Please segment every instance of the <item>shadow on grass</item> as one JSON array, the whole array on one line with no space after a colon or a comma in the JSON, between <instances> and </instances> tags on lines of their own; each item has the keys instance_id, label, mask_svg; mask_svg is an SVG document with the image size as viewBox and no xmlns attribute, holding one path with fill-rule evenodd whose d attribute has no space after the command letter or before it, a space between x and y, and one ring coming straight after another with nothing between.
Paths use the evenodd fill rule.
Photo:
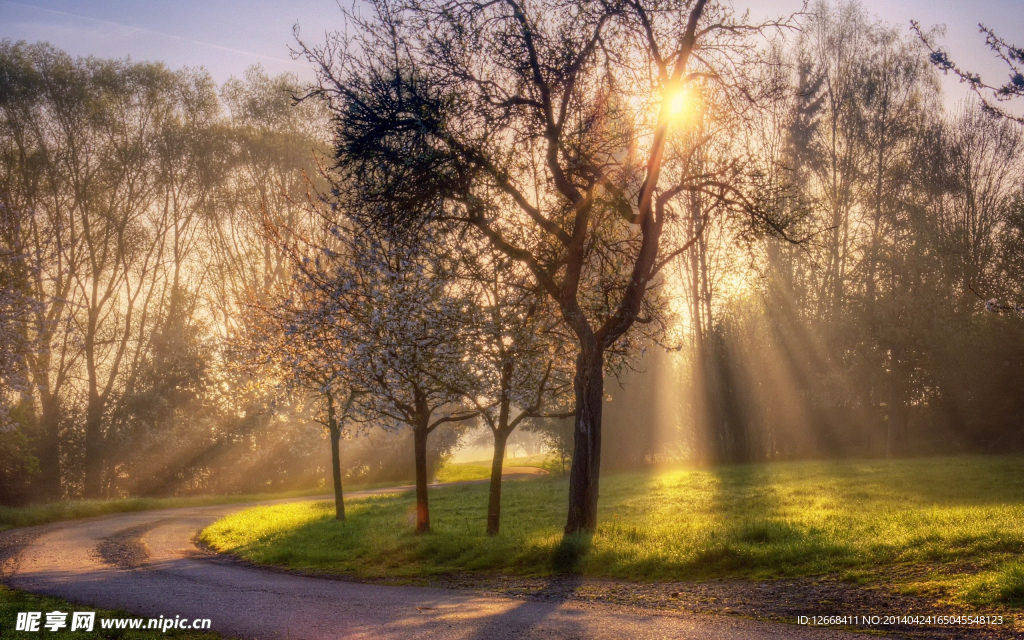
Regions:
<instances>
[{"instance_id":1,"label":"shadow on grass","mask_svg":"<svg viewBox=\"0 0 1024 640\"><path fill-rule=\"evenodd\" d=\"M787 516L783 497L779 494L778 479L769 465L750 464L719 467L710 471L716 481L711 507L719 520L718 527L711 530L709 544L695 554L689 562L676 567L680 573L701 577L735 574L752 574L785 575L789 573L803 573L821 563L833 563L844 558L852 559L853 549L830 540L824 530L794 520Z\"/></svg>"},{"instance_id":2,"label":"shadow on grass","mask_svg":"<svg viewBox=\"0 0 1024 640\"><path fill-rule=\"evenodd\" d=\"M553 572L557 575L576 575L581 573L582 561L589 552L592 545L592 535L584 533L566 534L553 551L551 562Z\"/></svg>"},{"instance_id":3,"label":"shadow on grass","mask_svg":"<svg viewBox=\"0 0 1024 640\"><path fill-rule=\"evenodd\" d=\"M977 558L996 564L995 552L1009 556L1024 551L1024 532L1019 525L1024 489L1023 459L978 460L969 458L916 461L862 461L755 464L691 470L609 475L603 486L599 526L593 536L562 536L567 482L554 478L508 483L504 498L501 536L484 536L487 493L483 484L430 489L433 534L415 537L409 517L414 503L410 495L383 495L352 502L348 523L334 523L328 502L295 518L285 508L275 516L239 518L232 524L233 550L247 560L369 578L417 579L459 573L513 575L540 580L585 575L637 580L684 580L718 578L786 578L915 563ZM984 506L993 491L1002 497L994 508Z\"/></svg>"}]
</instances>

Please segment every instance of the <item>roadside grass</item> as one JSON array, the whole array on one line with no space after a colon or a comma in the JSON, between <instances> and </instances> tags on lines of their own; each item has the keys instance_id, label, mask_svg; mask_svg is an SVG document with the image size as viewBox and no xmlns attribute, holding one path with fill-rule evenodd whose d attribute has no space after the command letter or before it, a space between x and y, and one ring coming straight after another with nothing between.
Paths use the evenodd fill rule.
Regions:
<instances>
[{"instance_id":1,"label":"roadside grass","mask_svg":"<svg viewBox=\"0 0 1024 640\"><path fill-rule=\"evenodd\" d=\"M106 618L137 618L142 617L122 611L111 611L80 605L58 598L11 590L0 584L0 638L37 638L43 636L57 640L149 640L160 637L170 637L182 640L218 640L222 636L209 632L199 632L179 630L169 630L165 633L155 630L136 630L100 629L100 620ZM46 623L46 613L56 611L68 614L66 621L68 626L56 632L51 632L40 625L40 630L35 632L15 632L17 612L30 611L42 612L42 623ZM71 619L71 612L86 612L97 611L93 632L88 632L83 630L69 631Z\"/></svg>"},{"instance_id":2,"label":"roadside grass","mask_svg":"<svg viewBox=\"0 0 1024 640\"><path fill-rule=\"evenodd\" d=\"M440 467L435 474L435 481L444 483L483 480L490 479L490 464L485 465L477 462L468 462L466 463L447 463Z\"/></svg>"},{"instance_id":3,"label":"roadside grass","mask_svg":"<svg viewBox=\"0 0 1024 640\"><path fill-rule=\"evenodd\" d=\"M698 580L716 578L762 579L830 575L854 582L897 581L897 588L969 604L998 604L1016 607L1024 602L1024 457L968 457L887 461L802 462L612 475L602 478L599 528L591 538L562 540L568 481L562 477L507 482L503 491L502 535L491 539L484 535L487 486L467 485L431 489L432 535L413 535L413 497L409 494L369 496L350 503L348 522L336 522L329 502L306 502L253 508L228 516L203 531L200 538L213 548L256 563L370 578L414 579L443 573L478 572L543 576L565 571L626 580Z\"/></svg>"},{"instance_id":4,"label":"roadside grass","mask_svg":"<svg viewBox=\"0 0 1024 640\"><path fill-rule=\"evenodd\" d=\"M0 532L13 528L38 525L58 521L91 517L116 513L184 507L208 506L330 494L332 489L328 487L287 492L166 498L131 498L108 500L77 500L37 504L24 507L0 507ZM345 488L346 492L408 484L396 482L360 485Z\"/></svg>"},{"instance_id":5,"label":"roadside grass","mask_svg":"<svg viewBox=\"0 0 1024 640\"><path fill-rule=\"evenodd\" d=\"M492 460L481 460L458 463L446 463L435 473L436 482L457 482L490 479ZM560 472L558 461L548 454L505 458L504 467L532 467L544 469L553 474Z\"/></svg>"},{"instance_id":6,"label":"roadside grass","mask_svg":"<svg viewBox=\"0 0 1024 640\"><path fill-rule=\"evenodd\" d=\"M968 583L965 592L965 600L971 604L982 605L1007 604L1019 607L1024 607L1024 563L1017 561L1009 561L991 570L983 572Z\"/></svg>"}]
</instances>

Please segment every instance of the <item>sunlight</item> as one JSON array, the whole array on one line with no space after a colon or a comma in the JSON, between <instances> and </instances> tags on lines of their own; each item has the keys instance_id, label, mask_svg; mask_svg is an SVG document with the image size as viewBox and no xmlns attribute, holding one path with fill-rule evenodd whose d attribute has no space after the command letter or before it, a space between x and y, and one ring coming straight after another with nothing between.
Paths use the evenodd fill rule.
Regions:
<instances>
[{"instance_id":1,"label":"sunlight","mask_svg":"<svg viewBox=\"0 0 1024 640\"><path fill-rule=\"evenodd\" d=\"M663 117L671 124L679 126L685 126L695 121L701 110L701 100L699 88L691 83L669 86L664 93L664 104L662 108Z\"/></svg>"}]
</instances>

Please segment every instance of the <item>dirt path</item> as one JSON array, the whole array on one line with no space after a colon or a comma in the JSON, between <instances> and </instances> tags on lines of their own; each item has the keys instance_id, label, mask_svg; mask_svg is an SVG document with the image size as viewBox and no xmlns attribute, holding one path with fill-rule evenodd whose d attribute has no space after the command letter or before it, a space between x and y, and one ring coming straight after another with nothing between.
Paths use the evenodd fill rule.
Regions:
<instances>
[{"instance_id":1,"label":"dirt path","mask_svg":"<svg viewBox=\"0 0 1024 640\"><path fill-rule=\"evenodd\" d=\"M60 523L0 534L0 548L4 539L16 540L5 568L3 581L12 588L57 596L88 605L125 610L144 616L211 618L214 630L238 638L324 639L333 638L415 639L588 638L649 638L747 640L762 638L857 638L862 636L820 629L754 621L738 617L694 614L686 611L660 611L610 604L593 604L566 599L532 600L461 590L364 584L285 574L217 560L198 550L194 542L197 532L220 517L251 505L229 505L120 514Z\"/></svg>"}]
</instances>

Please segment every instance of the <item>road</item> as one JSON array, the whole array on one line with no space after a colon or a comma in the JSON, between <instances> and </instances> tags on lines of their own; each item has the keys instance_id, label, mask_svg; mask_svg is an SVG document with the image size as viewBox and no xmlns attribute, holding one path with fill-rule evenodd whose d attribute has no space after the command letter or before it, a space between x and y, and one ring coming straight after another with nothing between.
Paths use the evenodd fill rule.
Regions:
<instances>
[{"instance_id":1,"label":"road","mask_svg":"<svg viewBox=\"0 0 1024 640\"><path fill-rule=\"evenodd\" d=\"M308 640L345 638L470 640L483 639L657 638L717 640L858 638L862 636L835 631L761 622L733 617L647 610L615 605L517 599L457 590L365 584L287 574L220 561L195 547L196 532L218 519L247 505L226 505L118 514L5 532L0 537L21 541L4 567L3 580L10 588L58 596L82 604L111 609L122 609L144 617L211 618L213 630L234 638Z\"/></svg>"}]
</instances>

